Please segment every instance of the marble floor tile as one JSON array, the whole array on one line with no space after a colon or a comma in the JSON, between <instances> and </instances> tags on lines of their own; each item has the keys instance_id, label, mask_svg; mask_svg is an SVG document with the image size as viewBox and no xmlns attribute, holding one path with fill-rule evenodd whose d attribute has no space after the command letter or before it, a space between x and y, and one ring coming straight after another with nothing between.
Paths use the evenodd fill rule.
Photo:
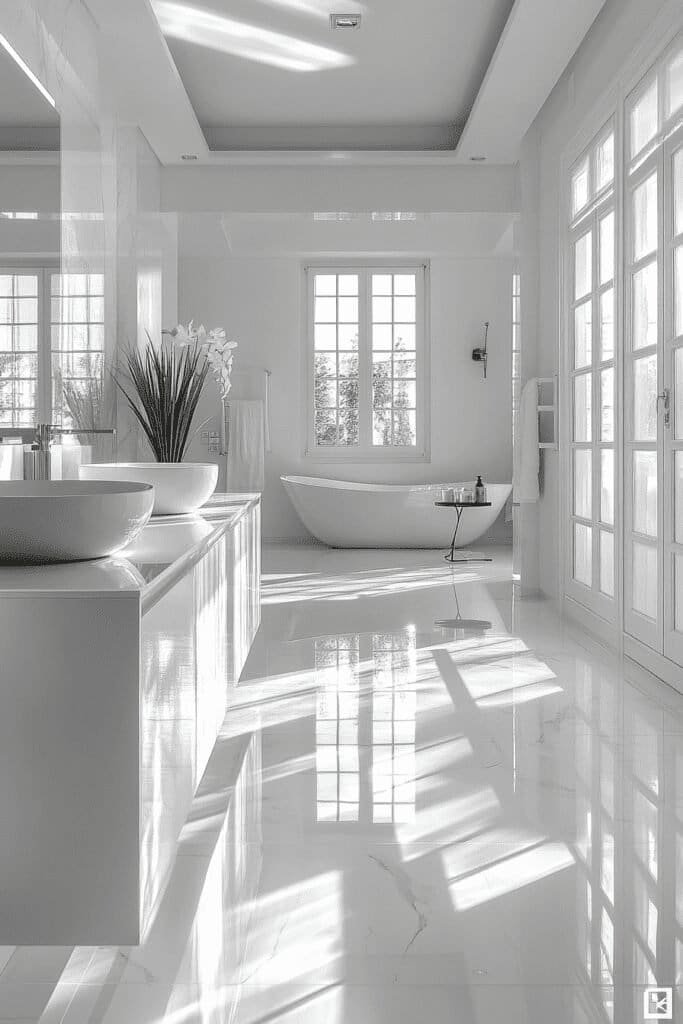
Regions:
<instances>
[{"instance_id":1,"label":"marble floor tile","mask_svg":"<svg viewBox=\"0 0 683 1024\"><path fill-rule=\"evenodd\" d=\"M547 601L517 599L507 550L496 549L493 563L450 568L436 552L343 551L283 546L264 550L263 622L183 832L170 879L145 942L137 949L0 949L0 1019L57 1024L502 1024L641 1024L646 986L672 987L674 1020L683 1013L683 699L663 684L649 683L557 617Z\"/></svg>"}]
</instances>

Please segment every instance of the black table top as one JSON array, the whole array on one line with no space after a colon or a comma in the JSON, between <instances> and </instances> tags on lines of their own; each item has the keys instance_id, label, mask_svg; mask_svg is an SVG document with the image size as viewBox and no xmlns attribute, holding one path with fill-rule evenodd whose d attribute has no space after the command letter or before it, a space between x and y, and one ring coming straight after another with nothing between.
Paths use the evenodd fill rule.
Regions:
<instances>
[{"instance_id":1,"label":"black table top","mask_svg":"<svg viewBox=\"0 0 683 1024\"><path fill-rule=\"evenodd\" d=\"M458 507L467 508L471 507L475 508L480 507L491 507L492 503L490 502L459 502L461 501L452 502L436 501L434 504L441 507Z\"/></svg>"}]
</instances>

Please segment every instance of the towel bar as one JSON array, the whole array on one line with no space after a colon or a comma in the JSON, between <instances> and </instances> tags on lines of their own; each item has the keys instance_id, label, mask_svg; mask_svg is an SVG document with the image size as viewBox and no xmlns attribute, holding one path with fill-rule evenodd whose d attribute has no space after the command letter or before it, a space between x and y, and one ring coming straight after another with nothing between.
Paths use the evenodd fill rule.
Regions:
<instances>
[{"instance_id":1,"label":"towel bar","mask_svg":"<svg viewBox=\"0 0 683 1024\"><path fill-rule=\"evenodd\" d=\"M558 430L558 396L557 375L537 378L537 382L539 397L538 405L539 425L539 449L543 450L558 451L559 447ZM544 439L541 427L541 417L543 413L552 414L552 436L550 440ZM541 401L544 386L552 388L551 403Z\"/></svg>"}]
</instances>

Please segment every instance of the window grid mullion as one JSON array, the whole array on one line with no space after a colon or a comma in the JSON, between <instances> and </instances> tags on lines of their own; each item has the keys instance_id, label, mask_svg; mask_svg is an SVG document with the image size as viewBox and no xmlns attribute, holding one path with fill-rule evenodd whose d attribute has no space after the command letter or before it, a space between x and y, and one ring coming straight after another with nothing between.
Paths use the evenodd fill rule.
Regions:
<instances>
[{"instance_id":1,"label":"window grid mullion","mask_svg":"<svg viewBox=\"0 0 683 1024\"><path fill-rule=\"evenodd\" d=\"M340 331L339 308L339 274L335 274L335 359L334 361L335 369L335 441L338 446L340 439L340 433L339 384L340 361L339 338Z\"/></svg>"},{"instance_id":2,"label":"window grid mullion","mask_svg":"<svg viewBox=\"0 0 683 1024\"><path fill-rule=\"evenodd\" d=\"M40 297L39 306L39 328L38 332L39 342L38 369L38 399L37 406L38 420L45 423L52 423L52 354L51 331L51 309L50 305L52 272L49 268L41 272L39 280Z\"/></svg>"},{"instance_id":3,"label":"window grid mullion","mask_svg":"<svg viewBox=\"0 0 683 1024\"><path fill-rule=\"evenodd\" d=\"M372 358L370 302L370 273L367 269L359 272L359 440L361 448L365 450L371 445L372 435L372 377L371 366Z\"/></svg>"}]
</instances>

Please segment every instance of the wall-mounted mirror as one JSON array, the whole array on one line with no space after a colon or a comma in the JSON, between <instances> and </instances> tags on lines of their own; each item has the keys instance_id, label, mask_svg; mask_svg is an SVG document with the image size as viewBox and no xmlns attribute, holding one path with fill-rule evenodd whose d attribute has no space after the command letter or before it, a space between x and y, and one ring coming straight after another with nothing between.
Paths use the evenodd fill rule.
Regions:
<instances>
[{"instance_id":1,"label":"wall-mounted mirror","mask_svg":"<svg viewBox=\"0 0 683 1024\"><path fill-rule=\"evenodd\" d=\"M100 437L89 433L103 426L104 322L104 282L102 273L64 273L61 254L62 228L60 165L60 120L56 106L42 84L34 79L17 54L0 46L0 440L0 478L20 475L20 451L8 452L6 446L32 443L36 424L49 424L75 433L54 436L56 441L84 451L67 453L57 475L76 475L77 464L70 471L68 463L91 457Z\"/></svg>"},{"instance_id":2,"label":"wall-mounted mirror","mask_svg":"<svg viewBox=\"0 0 683 1024\"><path fill-rule=\"evenodd\" d=\"M21 65L18 57L0 47L0 431L6 433L8 428L31 428L40 420L50 423L52 383L50 348L51 311L48 298L53 275L60 275L60 128L57 110Z\"/></svg>"}]
</instances>

